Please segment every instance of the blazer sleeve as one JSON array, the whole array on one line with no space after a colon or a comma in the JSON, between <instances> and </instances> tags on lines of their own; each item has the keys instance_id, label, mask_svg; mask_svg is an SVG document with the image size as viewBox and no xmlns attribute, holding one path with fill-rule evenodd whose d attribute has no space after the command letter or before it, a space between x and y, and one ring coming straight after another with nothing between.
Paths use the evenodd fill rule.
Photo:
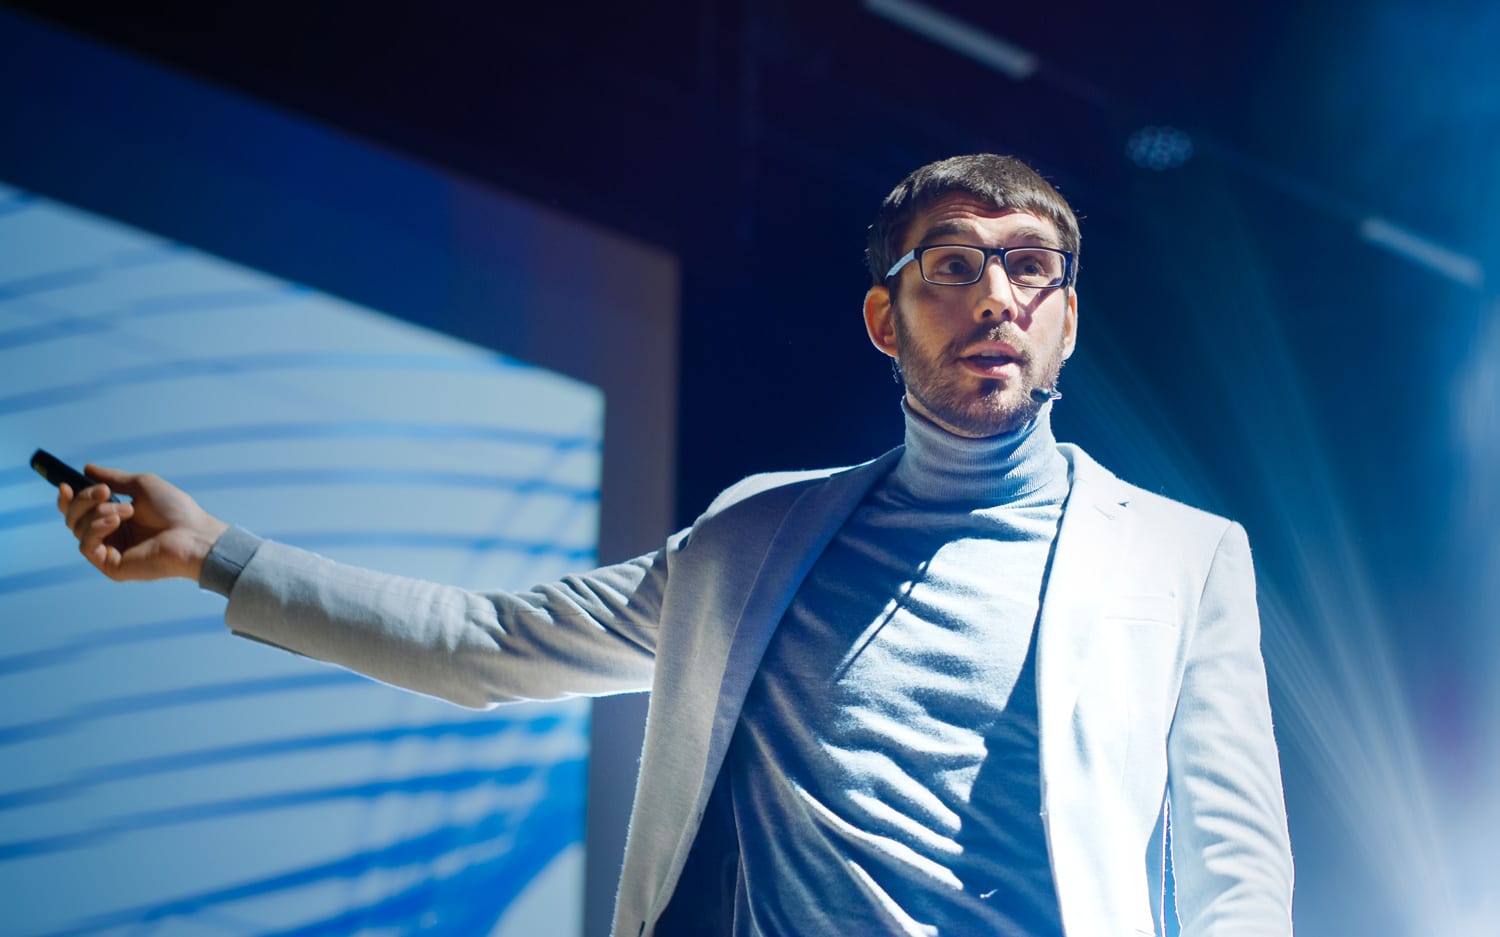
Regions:
<instances>
[{"instance_id":1,"label":"blazer sleeve","mask_svg":"<svg viewBox=\"0 0 1500 937\"><path fill-rule=\"evenodd\" d=\"M1293 873L1278 755L1273 730L1262 655L1253 566L1245 531L1231 522L1219 541L1198 606L1196 626L1191 637L1177 710L1168 740L1170 838L1177 905L1183 937L1285 937L1292 933L1291 908Z\"/></svg>"},{"instance_id":2,"label":"blazer sleeve","mask_svg":"<svg viewBox=\"0 0 1500 937\"><path fill-rule=\"evenodd\" d=\"M521 592L476 592L344 565L284 544L266 541L256 549L230 590L225 623L237 634L345 667L381 681L476 709L502 702L602 695L650 689L657 635L669 568L683 535L678 533L660 551Z\"/></svg>"}]
</instances>

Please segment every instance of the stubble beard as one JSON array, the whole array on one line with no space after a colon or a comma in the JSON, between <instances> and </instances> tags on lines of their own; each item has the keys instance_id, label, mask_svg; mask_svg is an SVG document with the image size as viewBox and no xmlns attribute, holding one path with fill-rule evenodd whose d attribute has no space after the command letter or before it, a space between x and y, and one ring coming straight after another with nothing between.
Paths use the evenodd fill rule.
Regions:
<instances>
[{"instance_id":1,"label":"stubble beard","mask_svg":"<svg viewBox=\"0 0 1500 937\"><path fill-rule=\"evenodd\" d=\"M915 348L907 335L899 310L893 310L899 364L906 395L918 404L920 409L949 431L964 436L979 438L1011 432L1036 418L1046 399L1038 401L1031 392L1037 388L1055 389L1064 360L1061 342L1041 359L1025 343L1019 329L1007 322L981 327L969 336L948 343L936 356L925 355ZM980 379L976 388L973 377L958 365L963 350L981 341L1003 341L1018 351L1019 376L1016 380Z\"/></svg>"}]
</instances>

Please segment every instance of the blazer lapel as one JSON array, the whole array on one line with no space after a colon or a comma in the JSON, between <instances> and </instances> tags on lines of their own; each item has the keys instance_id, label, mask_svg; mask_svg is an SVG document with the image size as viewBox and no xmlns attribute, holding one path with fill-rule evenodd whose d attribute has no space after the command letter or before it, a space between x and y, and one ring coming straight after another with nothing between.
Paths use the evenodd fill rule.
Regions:
<instances>
[{"instance_id":1,"label":"blazer lapel","mask_svg":"<svg viewBox=\"0 0 1500 937\"><path fill-rule=\"evenodd\" d=\"M704 784L707 790L717 775L751 683L771 637L811 567L872 486L896 465L903 450L899 447L870 462L836 474L807 489L789 509L766 550L734 632L721 681L710 742Z\"/></svg>"},{"instance_id":2,"label":"blazer lapel","mask_svg":"<svg viewBox=\"0 0 1500 937\"><path fill-rule=\"evenodd\" d=\"M1072 666L1087 649L1093 624L1098 621L1108 581L1100 572L1113 568L1113 559L1122 547L1129 528L1128 491L1118 479L1074 446L1059 446L1071 465L1072 481L1043 595L1037 640L1037 666L1039 731L1045 760L1049 728L1063 731L1079 689Z\"/></svg>"},{"instance_id":3,"label":"blazer lapel","mask_svg":"<svg viewBox=\"0 0 1500 937\"><path fill-rule=\"evenodd\" d=\"M1068 803L1084 783L1090 757L1074 736L1073 717L1080 691L1080 663L1086 660L1110 587L1107 572L1117 567L1119 552L1126 547L1132 522L1129 488L1074 446L1061 445L1072 469L1072 483L1044 591L1037 638L1038 733L1043 817L1065 924L1069 915L1071 888L1081 880L1074 870L1086 866L1085 857L1073 855L1074 836L1058 835L1068 822Z\"/></svg>"}]
</instances>

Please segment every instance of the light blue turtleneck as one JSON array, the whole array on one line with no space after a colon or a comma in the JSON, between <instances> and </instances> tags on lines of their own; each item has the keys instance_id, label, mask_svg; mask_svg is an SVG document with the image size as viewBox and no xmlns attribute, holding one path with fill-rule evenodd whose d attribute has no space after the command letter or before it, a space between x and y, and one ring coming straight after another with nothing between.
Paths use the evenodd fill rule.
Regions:
<instances>
[{"instance_id":1,"label":"light blue turtleneck","mask_svg":"<svg viewBox=\"0 0 1500 937\"><path fill-rule=\"evenodd\" d=\"M831 937L852 934L1053 935L1062 933L1040 817L1033 640L1045 573L1069 484L1067 463L1055 447L1048 404L1035 421L1010 434L978 440L955 437L907 409L905 453L892 473L872 491L811 569L778 628L747 698L728 758L734 814L741 847L735 937Z\"/></svg>"}]
</instances>

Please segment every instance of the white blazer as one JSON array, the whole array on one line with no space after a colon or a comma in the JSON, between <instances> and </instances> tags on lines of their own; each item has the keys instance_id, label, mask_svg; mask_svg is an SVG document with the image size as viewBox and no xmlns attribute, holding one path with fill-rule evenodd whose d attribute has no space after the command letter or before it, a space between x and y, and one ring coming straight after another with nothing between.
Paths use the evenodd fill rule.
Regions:
<instances>
[{"instance_id":1,"label":"white blazer","mask_svg":"<svg viewBox=\"0 0 1500 937\"><path fill-rule=\"evenodd\" d=\"M1037 643L1038 718L1044 826L1064 927L1069 937L1162 934L1164 835L1170 815L1171 858L1182 937L1291 934L1292 864L1259 638L1259 624L1248 543L1239 525L1125 484L1072 445L1062 445L1073 480L1043 596ZM349 667L384 681L475 707L513 700L652 690L645 740L614 924L615 937L652 935L683 874L751 682L775 627L812 564L871 487L897 463L901 449L852 469L754 476L727 490L696 522L652 554L520 593L476 593L354 569L269 541L257 548L233 587L225 621L238 633Z\"/></svg>"}]
</instances>

